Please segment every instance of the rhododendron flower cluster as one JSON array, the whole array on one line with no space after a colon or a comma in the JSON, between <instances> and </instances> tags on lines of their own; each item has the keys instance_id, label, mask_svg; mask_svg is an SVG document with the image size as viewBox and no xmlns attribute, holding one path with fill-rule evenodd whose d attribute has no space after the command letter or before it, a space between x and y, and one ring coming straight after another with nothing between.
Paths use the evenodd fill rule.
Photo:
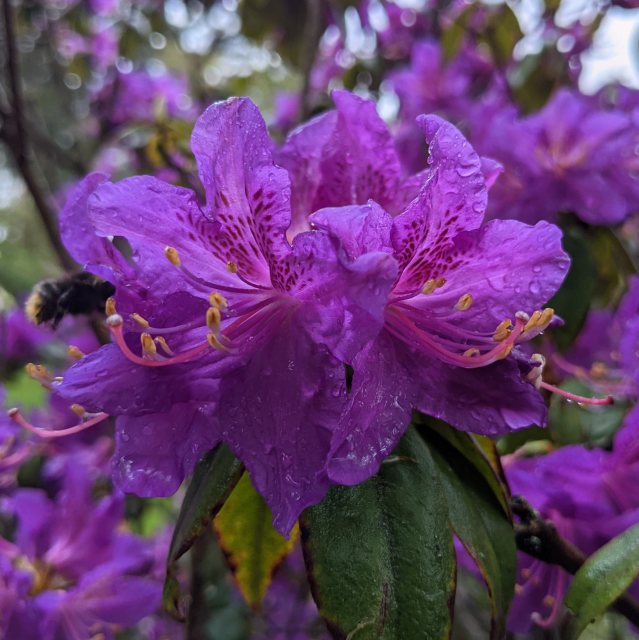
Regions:
<instances>
[{"instance_id":1,"label":"rhododendron flower cluster","mask_svg":"<svg viewBox=\"0 0 639 640\"><path fill-rule=\"evenodd\" d=\"M345 93L336 95L337 110L292 133L280 153L291 173L275 164L263 120L250 100L234 99L211 106L195 125L192 143L207 201L201 205L193 193L149 177L130 178L114 184L94 175L77 187L62 215L92 229L93 239L68 244L89 269L112 276L118 291L108 321L115 343L77 362L55 388L64 398L91 411L117 416L116 478L122 488L146 496L171 494L202 453L220 441L226 442L247 467L256 486L273 510L275 527L287 533L304 508L322 499L330 483L358 483L373 474L404 432L414 407L463 429L491 435L545 421L544 401L526 376L535 366L515 345L536 336L552 322L552 310L540 310L564 279L569 262L561 247L559 230L544 222L533 228L518 222L494 222L481 227L488 193L480 158L452 125L431 116L419 120L430 151L428 170L408 180L415 197L407 203L396 197L401 173L390 135L369 104ZM107 236L122 236L129 242L136 263L130 265L109 243ZM353 390L347 394L344 364L354 367ZM365 125L350 126L362 112L367 114ZM375 404L364 403L361 395L374 393ZM314 162L320 173L304 172Z\"/></svg>"}]
</instances>

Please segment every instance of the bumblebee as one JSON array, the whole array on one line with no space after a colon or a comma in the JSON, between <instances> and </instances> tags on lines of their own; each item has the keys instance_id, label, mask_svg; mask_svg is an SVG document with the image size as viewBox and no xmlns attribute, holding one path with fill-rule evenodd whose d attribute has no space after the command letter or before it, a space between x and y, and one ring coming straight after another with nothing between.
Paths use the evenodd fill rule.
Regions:
<instances>
[{"instance_id":1,"label":"bumblebee","mask_svg":"<svg viewBox=\"0 0 639 640\"><path fill-rule=\"evenodd\" d=\"M106 300L116 292L113 284L87 272L81 272L55 280L46 280L37 284L33 290L25 305L26 313L30 320L36 324L51 323L53 328L57 327L66 314L75 315L88 315L97 311L104 312Z\"/></svg>"}]
</instances>

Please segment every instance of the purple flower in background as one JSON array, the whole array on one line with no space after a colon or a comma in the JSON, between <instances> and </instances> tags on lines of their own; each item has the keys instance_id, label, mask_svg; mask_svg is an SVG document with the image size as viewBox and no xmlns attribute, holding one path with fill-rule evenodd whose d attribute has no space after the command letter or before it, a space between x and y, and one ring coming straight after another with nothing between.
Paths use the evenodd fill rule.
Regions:
<instances>
[{"instance_id":1,"label":"purple flower in background","mask_svg":"<svg viewBox=\"0 0 639 640\"><path fill-rule=\"evenodd\" d=\"M160 607L161 585L146 576L152 564L152 556L144 542L132 535L119 532L119 526L123 517L124 504L122 495L108 496L95 501L91 497L93 483L85 468L73 460L66 468L63 486L52 501L42 490L20 489L4 502L3 510L16 517L17 525L14 541L0 539L0 570L4 575L4 588L10 589L10 596L0 597L6 609L2 622L9 637L54 639L59 637L81 640L100 632L111 639L113 626L131 626Z\"/></svg>"},{"instance_id":2,"label":"purple flower in background","mask_svg":"<svg viewBox=\"0 0 639 640\"><path fill-rule=\"evenodd\" d=\"M197 111L190 97L187 78L166 72L158 76L154 76L144 71L136 71L128 74L120 73L94 96L95 109L113 125L135 122L153 122L156 118L155 108L161 102L170 118L194 119Z\"/></svg>"},{"instance_id":3,"label":"purple flower in background","mask_svg":"<svg viewBox=\"0 0 639 640\"><path fill-rule=\"evenodd\" d=\"M383 306L397 272L394 257L375 247L358 259L342 261L329 234L318 230L298 234L290 245L285 235L291 221L289 175L271 160L271 142L257 108L248 99L233 99L212 106L197 122L191 141L208 201L201 209L194 193L145 176L111 184L94 175L81 184L63 214L63 220L84 220L102 236L125 236L133 251L135 265L127 264L106 239L100 239L93 250L84 248L85 262L98 261L122 281L116 297L130 313L110 319L116 343L80 361L67 372L59 391L70 400L117 416L116 479L123 488L146 496L171 494L204 451L223 439L246 465L255 484L273 509L275 526L287 533L303 508L320 500L330 484L326 460L341 432L337 430L339 415L347 399L343 366L379 331L383 322ZM146 276L146 289L133 290L141 285L130 271ZM68 233L72 245L80 246Z\"/></svg>"},{"instance_id":4,"label":"purple flower in background","mask_svg":"<svg viewBox=\"0 0 639 640\"><path fill-rule=\"evenodd\" d=\"M615 437L612 451L590 450L578 445L564 447L545 455L527 459L510 456L503 458L505 471L513 493L521 495L546 519L552 521L561 535L589 555L611 539L639 521L639 412L635 409L626 418L623 426ZM509 616L509 628L514 632L525 633L535 624L544 627L551 627L557 619L565 593L571 581L570 575L556 565L550 565L521 553L518 557L519 570L515 596ZM634 585L633 592L639 590L639 585Z\"/></svg>"},{"instance_id":5,"label":"purple flower in background","mask_svg":"<svg viewBox=\"0 0 639 640\"><path fill-rule=\"evenodd\" d=\"M631 276L628 280L629 288L615 312L607 309L595 309L590 312L582 330L565 358L559 354L553 354L553 361L562 370L580 379L596 392L621 397L637 398L639 386L639 277Z\"/></svg>"},{"instance_id":6,"label":"purple flower in background","mask_svg":"<svg viewBox=\"0 0 639 640\"><path fill-rule=\"evenodd\" d=\"M616 224L637 209L639 198L639 156L636 151L639 140L639 128L632 116L619 110L601 111L593 99L562 88L554 94L546 106L539 112L524 118L503 119L486 126L491 133L482 140L479 150L504 165L504 173L493 189L488 215L499 218L514 218L531 223L541 220L555 220L558 212L574 212L588 224Z\"/></svg>"},{"instance_id":7,"label":"purple flower in background","mask_svg":"<svg viewBox=\"0 0 639 640\"><path fill-rule=\"evenodd\" d=\"M50 330L36 326L29 320L21 309L15 309L5 314L0 314L0 361L6 362L10 361L25 362L34 358L43 344L51 340L52 335Z\"/></svg>"},{"instance_id":8,"label":"purple flower in background","mask_svg":"<svg viewBox=\"0 0 639 640\"><path fill-rule=\"evenodd\" d=\"M277 570L261 605L260 615L253 621L251 640L328 640L330 636L309 591L307 575L300 546L297 545Z\"/></svg>"}]
</instances>

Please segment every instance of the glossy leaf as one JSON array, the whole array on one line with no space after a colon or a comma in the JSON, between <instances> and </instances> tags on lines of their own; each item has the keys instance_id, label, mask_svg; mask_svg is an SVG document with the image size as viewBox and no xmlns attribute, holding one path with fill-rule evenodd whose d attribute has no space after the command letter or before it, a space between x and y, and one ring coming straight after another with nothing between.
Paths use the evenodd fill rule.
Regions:
<instances>
[{"instance_id":1,"label":"glossy leaf","mask_svg":"<svg viewBox=\"0 0 639 640\"><path fill-rule=\"evenodd\" d=\"M435 433L445 440L461 454L472 467L477 470L491 490L506 514L510 517L509 497L506 483L501 474L501 468L495 447L490 439L484 438L481 444L475 436L456 430L443 422L429 417L419 415L414 419L419 426L420 433L428 438L429 434Z\"/></svg>"},{"instance_id":2,"label":"glossy leaf","mask_svg":"<svg viewBox=\"0 0 639 640\"><path fill-rule=\"evenodd\" d=\"M248 474L244 474L214 521L214 526L222 547L233 570L239 588L248 604L254 607L260 603L270 583L274 570L292 549L299 534L298 525L294 527L288 540L276 531L272 526L272 513L260 494L254 489Z\"/></svg>"},{"instance_id":3,"label":"glossy leaf","mask_svg":"<svg viewBox=\"0 0 639 640\"><path fill-rule=\"evenodd\" d=\"M563 636L568 640L576 640L588 625L603 613L632 583L639 574L639 525L635 525L605 545L587 559L575 576L565 598L565 604L570 610L572 615L565 627Z\"/></svg>"},{"instance_id":4,"label":"glossy leaf","mask_svg":"<svg viewBox=\"0 0 639 640\"><path fill-rule=\"evenodd\" d=\"M456 562L447 506L437 468L426 445L415 430L411 429L379 471L378 475L359 485L333 487L323 502L305 511L301 519L303 548L315 600L334 637L356 640L388 640L400 638L420 638L437 639L449 637L456 576Z\"/></svg>"},{"instance_id":5,"label":"glossy leaf","mask_svg":"<svg viewBox=\"0 0 639 640\"><path fill-rule=\"evenodd\" d=\"M243 471L243 466L224 444L220 444L204 456L197 466L184 499L173 534L167 560L167 572L164 588L163 605L170 614L178 619L183 619L184 615L179 588L175 575L175 563L193 544L196 539L203 534L239 480Z\"/></svg>"},{"instance_id":6,"label":"glossy leaf","mask_svg":"<svg viewBox=\"0 0 639 640\"><path fill-rule=\"evenodd\" d=\"M447 500L451 525L482 573L490 594L492 614L491 638L504 637L507 614L514 590L516 573L516 552L513 528L510 519L494 489L496 480L488 482L481 465L478 467L467 463L481 455L477 445L467 434L457 432L451 437L443 437L440 429L422 430L440 474L440 478ZM458 443L467 440L464 450L470 453L473 447L476 451L476 456L469 456L456 447L453 441ZM449 426L447 431L454 432Z\"/></svg>"}]
</instances>

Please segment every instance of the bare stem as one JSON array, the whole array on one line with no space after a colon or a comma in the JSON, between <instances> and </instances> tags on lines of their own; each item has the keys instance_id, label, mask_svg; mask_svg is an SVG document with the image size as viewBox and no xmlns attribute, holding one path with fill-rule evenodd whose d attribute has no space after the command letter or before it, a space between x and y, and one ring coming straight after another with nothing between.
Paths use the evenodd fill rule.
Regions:
<instances>
[{"instance_id":1,"label":"bare stem","mask_svg":"<svg viewBox=\"0 0 639 640\"><path fill-rule=\"evenodd\" d=\"M11 113L3 124L2 135L32 198L39 216L52 246L65 270L73 270L77 266L66 250L60 239L54 215L32 167L27 130L25 126L25 108L22 94L18 51L16 45L13 10L10 0L2 0L5 33L6 63L9 84L11 92Z\"/></svg>"}]
</instances>

